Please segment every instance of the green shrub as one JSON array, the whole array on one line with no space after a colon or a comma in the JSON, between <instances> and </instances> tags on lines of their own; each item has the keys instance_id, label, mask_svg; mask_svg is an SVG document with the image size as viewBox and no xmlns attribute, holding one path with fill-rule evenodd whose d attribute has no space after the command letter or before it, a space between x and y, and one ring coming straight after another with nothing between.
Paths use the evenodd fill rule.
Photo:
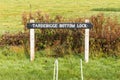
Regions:
<instances>
[{"instance_id":1,"label":"green shrub","mask_svg":"<svg viewBox=\"0 0 120 80\"><path fill-rule=\"evenodd\" d=\"M120 12L120 8L93 8L92 11L109 11L116 12Z\"/></svg>"},{"instance_id":2,"label":"green shrub","mask_svg":"<svg viewBox=\"0 0 120 80\"><path fill-rule=\"evenodd\" d=\"M36 50L42 50L50 48L50 49L55 53L50 55L58 56L62 56L72 54L78 54L83 52L84 50L84 30L82 29L37 29L35 34ZM112 18L108 17L104 17L104 14L97 14L99 15L92 16L89 18L91 23L93 24L93 28L90 31L90 51L92 56L102 56L106 55L115 56L120 56L120 35L120 25L118 22L116 17ZM1 37L0 44L3 45L23 45L25 49L25 52L29 52L28 48L29 44L29 29L26 28L26 24L31 20L29 19L34 19L36 23L37 22L84 22L85 20L85 18L81 18L69 19L63 18L62 16L58 16L58 15L53 18L52 18L47 14L42 14L42 12L40 11L38 11L33 14L32 13L28 14L26 14L24 13L22 17L22 21L24 25L25 29L24 27L25 32L24 33L10 34L5 34ZM96 54L95 52L96 50ZM103 54L100 54L101 53Z\"/></svg>"}]
</instances>

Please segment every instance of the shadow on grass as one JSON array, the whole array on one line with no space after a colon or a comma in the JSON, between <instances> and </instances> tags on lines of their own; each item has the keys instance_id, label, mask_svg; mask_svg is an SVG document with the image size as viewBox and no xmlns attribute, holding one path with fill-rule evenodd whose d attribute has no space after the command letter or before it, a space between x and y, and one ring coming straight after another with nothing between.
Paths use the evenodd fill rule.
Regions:
<instances>
[{"instance_id":1,"label":"shadow on grass","mask_svg":"<svg viewBox=\"0 0 120 80\"><path fill-rule=\"evenodd\" d=\"M120 12L120 8L94 8L90 10L93 11L109 11L116 12Z\"/></svg>"}]
</instances>

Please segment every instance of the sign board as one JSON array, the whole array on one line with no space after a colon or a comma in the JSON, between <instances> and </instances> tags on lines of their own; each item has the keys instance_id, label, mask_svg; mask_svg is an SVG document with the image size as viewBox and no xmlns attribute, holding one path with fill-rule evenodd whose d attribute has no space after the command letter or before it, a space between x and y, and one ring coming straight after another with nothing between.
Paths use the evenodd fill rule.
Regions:
<instances>
[{"instance_id":1,"label":"sign board","mask_svg":"<svg viewBox=\"0 0 120 80\"><path fill-rule=\"evenodd\" d=\"M93 25L90 23L28 23L27 26L28 29L36 29L43 28L48 29L46 28L50 29L54 29L61 28L59 29L66 28L74 28L79 29L79 28L83 29L87 29L88 27L88 29L92 28Z\"/></svg>"},{"instance_id":2,"label":"sign board","mask_svg":"<svg viewBox=\"0 0 120 80\"><path fill-rule=\"evenodd\" d=\"M35 51L35 33L34 29L41 29L39 28L46 29L65 29L63 28L67 29L65 28L72 29L85 29L85 61L88 62L89 60L89 29L93 27L94 26L90 23L89 22L88 18L87 20L86 18L85 23L35 23L35 21L34 20L30 20L30 23L27 23L27 28L30 29L30 60L33 61L35 56L34 57Z\"/></svg>"}]
</instances>

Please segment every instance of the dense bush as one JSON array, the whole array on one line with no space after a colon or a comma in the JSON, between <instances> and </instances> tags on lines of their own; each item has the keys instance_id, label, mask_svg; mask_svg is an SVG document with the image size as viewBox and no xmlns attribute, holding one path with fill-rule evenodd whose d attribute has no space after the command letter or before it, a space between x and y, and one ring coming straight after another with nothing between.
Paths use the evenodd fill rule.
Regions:
<instances>
[{"instance_id":1,"label":"dense bush","mask_svg":"<svg viewBox=\"0 0 120 80\"><path fill-rule=\"evenodd\" d=\"M28 40L29 42L29 34L27 32L23 33L24 32L20 32L15 34L11 33L6 33L1 36L0 43L1 46L5 45L16 46L17 45L18 46L27 42Z\"/></svg>"},{"instance_id":2,"label":"dense bush","mask_svg":"<svg viewBox=\"0 0 120 80\"><path fill-rule=\"evenodd\" d=\"M84 29L80 30L82 29L37 29L35 35L36 33L35 39L36 37L36 50L46 49L49 48L56 54L53 54L59 56L63 56L66 54L76 53L76 54L80 53L84 51ZM112 18L108 17L104 17L104 15L102 14L97 14L99 15L92 16L89 18L91 22L94 26L93 27L90 31L90 50L91 54L95 56L96 55L98 56L102 54L95 53L98 51L99 52L105 53L105 55L112 55L116 56L120 55L120 25L118 22L116 17ZM36 23L37 22L84 22L85 20L85 18L79 18L71 19L67 19L61 16L56 16L53 18L51 18L48 14L44 14L40 11L38 11L32 14L31 12L30 14L24 13L22 16L22 21L24 25L24 29L25 31L24 33L12 34L4 34L1 38L0 44L3 45L21 45L25 44L29 42L29 29L26 28L26 24L31 20L29 19L34 19ZM27 47L26 49L28 49Z\"/></svg>"},{"instance_id":3,"label":"dense bush","mask_svg":"<svg viewBox=\"0 0 120 80\"><path fill-rule=\"evenodd\" d=\"M109 55L115 55L115 56L120 54L119 51L120 53L120 23L119 25L116 17L112 18L109 17L105 18L103 14L100 14L96 16L92 16L90 19L94 26L90 33L90 39L91 37L90 44L91 42L90 48L91 46L92 50L96 50L101 51L108 54Z\"/></svg>"}]
</instances>

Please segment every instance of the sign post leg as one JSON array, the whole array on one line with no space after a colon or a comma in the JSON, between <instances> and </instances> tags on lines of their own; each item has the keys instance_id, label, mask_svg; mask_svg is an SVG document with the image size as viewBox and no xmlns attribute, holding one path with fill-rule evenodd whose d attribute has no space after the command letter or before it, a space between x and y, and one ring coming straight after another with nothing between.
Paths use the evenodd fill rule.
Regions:
<instances>
[{"instance_id":1,"label":"sign post leg","mask_svg":"<svg viewBox=\"0 0 120 80\"><path fill-rule=\"evenodd\" d=\"M30 61L33 61L35 56L34 57L35 49L35 34L34 29L30 29ZM30 20L30 23L34 23L34 20Z\"/></svg>"},{"instance_id":2,"label":"sign post leg","mask_svg":"<svg viewBox=\"0 0 120 80\"><path fill-rule=\"evenodd\" d=\"M85 29L85 62L87 63L89 60L89 29ZM88 21L86 18L85 23L89 23L89 19Z\"/></svg>"}]
</instances>

